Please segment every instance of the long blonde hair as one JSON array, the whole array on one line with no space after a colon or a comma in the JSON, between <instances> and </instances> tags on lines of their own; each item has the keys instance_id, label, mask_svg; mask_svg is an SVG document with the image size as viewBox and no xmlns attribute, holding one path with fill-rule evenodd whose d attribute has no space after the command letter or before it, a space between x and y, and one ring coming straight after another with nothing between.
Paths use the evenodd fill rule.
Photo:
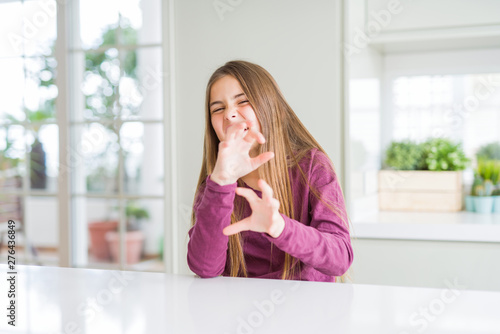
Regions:
<instances>
[{"instance_id":1,"label":"long blonde hair","mask_svg":"<svg viewBox=\"0 0 500 334\"><path fill-rule=\"evenodd\" d=\"M339 212L343 208L337 208L335 203L326 203L310 185L298 162L311 148L316 148L326 155L326 153L304 126L286 101L273 77L261 66L245 61L230 61L215 71L210 78L206 90L205 115L205 135L202 165L196 191L195 200L208 175L212 174L217 158L219 140L211 124L209 105L212 85L218 80L225 76L232 76L239 82L261 126L261 131L267 141L259 147L259 153L271 151L276 156L259 168L259 176L267 182L273 190L274 196L280 203L280 212L289 217L298 219L300 213L295 212L293 205L293 197L288 170L291 166L296 166L299 170L305 183L310 187L312 193L340 217L348 228L348 224ZM247 276L241 235L239 233L229 237L229 246L230 276ZM300 274L299 261L286 252L282 275L282 279L292 279ZM234 210L231 216L231 225L241 219L241 213L244 202L236 196L234 204ZM194 210L192 216L192 225L196 224ZM239 186L242 186L242 181L238 180Z\"/></svg>"}]
</instances>

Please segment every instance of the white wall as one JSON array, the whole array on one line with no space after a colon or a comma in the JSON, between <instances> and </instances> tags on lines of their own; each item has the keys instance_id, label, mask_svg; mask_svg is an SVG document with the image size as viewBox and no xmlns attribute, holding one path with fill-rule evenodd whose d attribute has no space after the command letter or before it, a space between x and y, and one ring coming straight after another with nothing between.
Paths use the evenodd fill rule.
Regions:
<instances>
[{"instance_id":1,"label":"white wall","mask_svg":"<svg viewBox=\"0 0 500 334\"><path fill-rule=\"evenodd\" d=\"M176 75L176 105L178 155L179 251L180 273L189 273L186 261L187 233L190 226L189 215L201 164L204 126L204 95L207 82L212 72L227 61L237 59L252 61L266 68L276 79L289 103L306 126L330 155L340 176L342 172L340 156L342 142L341 121L339 105L341 90L340 44L337 39L341 31L340 10L335 7L341 2L324 0L314 2L277 0L231 1L240 5L229 5L232 10L219 15L213 4L222 2L227 5L229 1L180 1L175 1Z\"/></svg>"},{"instance_id":2,"label":"white wall","mask_svg":"<svg viewBox=\"0 0 500 334\"><path fill-rule=\"evenodd\" d=\"M352 240L355 254L353 264L351 268L351 275L354 283L443 288L447 287L445 282L457 280L464 288L472 290L487 290L500 291L500 243L446 242L397 240L365 239Z\"/></svg>"}]
</instances>

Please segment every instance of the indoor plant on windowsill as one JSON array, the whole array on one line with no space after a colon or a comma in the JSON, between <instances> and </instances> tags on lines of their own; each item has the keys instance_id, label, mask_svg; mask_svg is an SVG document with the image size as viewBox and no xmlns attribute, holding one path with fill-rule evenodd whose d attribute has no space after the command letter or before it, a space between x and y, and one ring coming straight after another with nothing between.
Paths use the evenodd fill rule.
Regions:
<instances>
[{"instance_id":1,"label":"indoor plant on windowsill","mask_svg":"<svg viewBox=\"0 0 500 334\"><path fill-rule=\"evenodd\" d=\"M475 172L474 183L472 187L471 194L466 198L467 210L475 212L488 214L493 212L500 213L500 160L490 160L478 159L477 166Z\"/></svg>"},{"instance_id":2,"label":"indoor plant on windowsill","mask_svg":"<svg viewBox=\"0 0 500 334\"><path fill-rule=\"evenodd\" d=\"M126 263L129 264L134 264L140 261L142 252L144 239L145 239L142 229L142 224L150 218L149 212L143 207L138 206L135 202L129 202L125 209L127 224L125 237ZM112 259L116 262L119 262L120 246L120 242L118 228L114 231L111 231L106 234L106 239L108 243Z\"/></svg>"},{"instance_id":3,"label":"indoor plant on windowsill","mask_svg":"<svg viewBox=\"0 0 500 334\"><path fill-rule=\"evenodd\" d=\"M88 228L90 240L90 252L96 260L101 261L106 261L106 262L111 260L111 256L106 238L106 234L117 229L119 225L119 221L113 213L114 210L112 204L107 207L108 216L101 219L92 221L88 223Z\"/></svg>"},{"instance_id":4,"label":"indoor plant on windowsill","mask_svg":"<svg viewBox=\"0 0 500 334\"><path fill-rule=\"evenodd\" d=\"M406 211L436 211L447 212L460 211L462 207L462 172L466 167L469 161L465 156L460 144L456 144L445 138L432 138L420 144L408 140L399 142L395 141L387 148L384 163L385 170L379 171L379 210Z\"/></svg>"}]
</instances>

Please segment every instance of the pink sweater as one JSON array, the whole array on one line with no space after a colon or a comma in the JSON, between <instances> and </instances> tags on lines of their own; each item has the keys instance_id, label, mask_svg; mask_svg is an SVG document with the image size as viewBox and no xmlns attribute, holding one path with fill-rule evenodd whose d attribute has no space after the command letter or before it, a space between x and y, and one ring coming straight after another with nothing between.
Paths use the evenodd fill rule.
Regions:
<instances>
[{"instance_id":1,"label":"pink sweater","mask_svg":"<svg viewBox=\"0 0 500 334\"><path fill-rule=\"evenodd\" d=\"M346 273L353 260L353 253L348 229L341 219L312 194L308 186L302 181L298 168L289 168L295 214L298 220L282 215L285 221L285 227L279 238L274 238L265 233L246 231L242 232L244 253L247 269L248 277L280 279L283 267L285 252L300 260L301 275L293 278L301 280L333 282L335 277ZM194 226L190 229L187 260L192 271L203 278L229 275L228 237L221 232L230 222L237 183L221 186L212 181L209 175L197 194L194 206L196 221ZM299 163L309 182L318 192L321 198L329 203L335 203L347 223L344 199L335 173L327 156L316 149L311 149ZM246 200L242 217L248 217L252 212ZM260 198L262 192L254 190ZM271 253L272 242L274 246Z\"/></svg>"}]
</instances>

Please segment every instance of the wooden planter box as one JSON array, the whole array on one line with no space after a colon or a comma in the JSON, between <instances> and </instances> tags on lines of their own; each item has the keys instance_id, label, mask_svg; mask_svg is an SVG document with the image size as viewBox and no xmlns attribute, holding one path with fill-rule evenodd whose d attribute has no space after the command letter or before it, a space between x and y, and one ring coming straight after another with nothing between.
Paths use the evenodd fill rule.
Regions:
<instances>
[{"instance_id":1,"label":"wooden planter box","mask_svg":"<svg viewBox=\"0 0 500 334\"><path fill-rule=\"evenodd\" d=\"M462 210L462 171L406 171L380 170L378 176L379 198L379 209L382 211L404 211L453 212Z\"/></svg>"}]
</instances>

